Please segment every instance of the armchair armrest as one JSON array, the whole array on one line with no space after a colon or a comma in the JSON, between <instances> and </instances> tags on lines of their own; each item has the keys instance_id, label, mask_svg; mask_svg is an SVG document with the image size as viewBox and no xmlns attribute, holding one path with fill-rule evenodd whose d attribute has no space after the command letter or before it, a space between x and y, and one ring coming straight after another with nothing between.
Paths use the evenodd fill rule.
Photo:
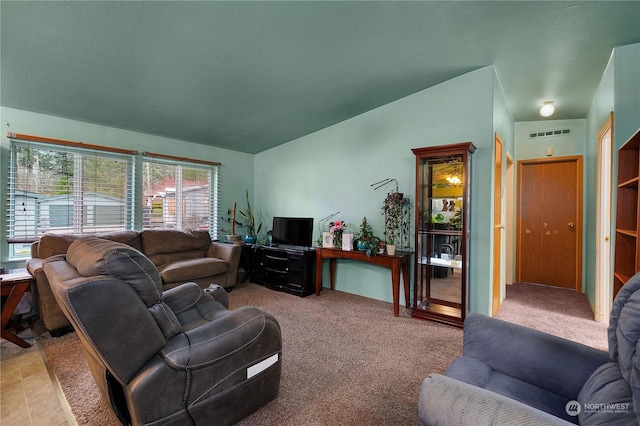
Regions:
<instances>
[{"instance_id":1,"label":"armchair armrest","mask_svg":"<svg viewBox=\"0 0 640 426\"><path fill-rule=\"evenodd\" d=\"M217 302L225 308L228 308L228 296L225 290L221 287L215 284L211 284L207 289L203 290L198 284L192 282L188 282L164 291L163 290L162 297L163 302L176 314L178 314L205 300L212 300Z\"/></svg>"},{"instance_id":2,"label":"armchair armrest","mask_svg":"<svg viewBox=\"0 0 640 426\"><path fill-rule=\"evenodd\" d=\"M418 402L420 425L428 426L470 425L468 426L483 425L572 425L569 422L515 400L485 389L474 386L452 378L437 374L432 374L425 379L422 385Z\"/></svg>"},{"instance_id":3,"label":"armchair armrest","mask_svg":"<svg viewBox=\"0 0 640 426\"><path fill-rule=\"evenodd\" d=\"M224 316L204 325L180 334L169 340L161 352L166 363L173 368L179 370L185 370L188 365L192 369L204 368L227 357L252 343L267 330L274 327L279 337L280 330L276 321L269 315L254 307L247 306L229 312Z\"/></svg>"},{"instance_id":4,"label":"armchair armrest","mask_svg":"<svg viewBox=\"0 0 640 426\"><path fill-rule=\"evenodd\" d=\"M606 352L555 336L476 313L470 313L465 320L464 326L463 349L464 356L479 359L494 370L572 399L576 398L587 379L600 366L610 360Z\"/></svg>"},{"instance_id":5,"label":"armchair armrest","mask_svg":"<svg viewBox=\"0 0 640 426\"><path fill-rule=\"evenodd\" d=\"M189 308L198 302L202 295L202 289L196 283L188 282L176 287L163 291L162 296L162 300L173 312L177 314Z\"/></svg>"}]
</instances>

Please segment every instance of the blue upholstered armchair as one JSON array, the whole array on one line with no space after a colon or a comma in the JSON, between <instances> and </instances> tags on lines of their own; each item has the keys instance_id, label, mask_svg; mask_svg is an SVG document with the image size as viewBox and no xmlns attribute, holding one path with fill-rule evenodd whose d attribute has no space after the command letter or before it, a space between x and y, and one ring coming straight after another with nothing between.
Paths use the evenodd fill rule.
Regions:
<instances>
[{"instance_id":1,"label":"blue upholstered armchair","mask_svg":"<svg viewBox=\"0 0 640 426\"><path fill-rule=\"evenodd\" d=\"M608 333L609 353L554 336L472 312L467 317L464 325L463 356L455 359L443 375L432 374L423 382L418 402L420 425L498 425L567 424L602 425L606 424L637 425L640 418L640 356L638 352L640 327L640 274L636 274L620 291L613 304Z\"/></svg>"}]
</instances>

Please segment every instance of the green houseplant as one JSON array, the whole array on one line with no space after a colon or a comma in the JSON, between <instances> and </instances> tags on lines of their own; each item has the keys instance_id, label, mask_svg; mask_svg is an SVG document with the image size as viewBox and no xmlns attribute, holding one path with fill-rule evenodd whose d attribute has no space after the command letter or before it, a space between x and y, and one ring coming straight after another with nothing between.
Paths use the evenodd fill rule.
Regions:
<instances>
[{"instance_id":1,"label":"green houseplant","mask_svg":"<svg viewBox=\"0 0 640 426\"><path fill-rule=\"evenodd\" d=\"M369 256L377 254L379 248L380 242L380 238L374 235L371 225L367 222L367 218L364 216L357 234L357 239L356 246L359 251L363 251Z\"/></svg>"},{"instance_id":2,"label":"green houseplant","mask_svg":"<svg viewBox=\"0 0 640 426\"><path fill-rule=\"evenodd\" d=\"M256 220L250 203L248 189L246 189L246 200L247 206L246 210L240 210L240 214L244 222L244 224L247 228L247 233L244 238L246 244L256 244L258 236L262 228L262 222L256 227Z\"/></svg>"},{"instance_id":3,"label":"green houseplant","mask_svg":"<svg viewBox=\"0 0 640 426\"><path fill-rule=\"evenodd\" d=\"M391 255L395 253L396 242L403 225L403 210L404 204L403 193L396 191L390 191L384 199L381 212L384 216L385 231L384 232L386 243L387 253Z\"/></svg>"},{"instance_id":4,"label":"green houseplant","mask_svg":"<svg viewBox=\"0 0 640 426\"><path fill-rule=\"evenodd\" d=\"M230 224L230 234L226 235L228 241L232 242L236 242L240 241L241 236L235 233L236 227L244 227L242 223L236 220L236 202L234 201L232 209L227 209L227 217L223 216L220 216L220 222L226 222ZM221 227L220 230L222 232L228 232L225 228Z\"/></svg>"}]
</instances>

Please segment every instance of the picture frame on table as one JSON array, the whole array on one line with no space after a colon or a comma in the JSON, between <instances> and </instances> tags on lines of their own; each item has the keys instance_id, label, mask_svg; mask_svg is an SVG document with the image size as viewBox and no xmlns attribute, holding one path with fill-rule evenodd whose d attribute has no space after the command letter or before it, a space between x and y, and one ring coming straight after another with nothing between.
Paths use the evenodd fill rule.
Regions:
<instances>
[{"instance_id":1,"label":"picture frame on table","mask_svg":"<svg viewBox=\"0 0 640 426\"><path fill-rule=\"evenodd\" d=\"M353 248L353 233L343 233L342 238L342 250L345 251L351 251Z\"/></svg>"},{"instance_id":2,"label":"picture frame on table","mask_svg":"<svg viewBox=\"0 0 640 426\"><path fill-rule=\"evenodd\" d=\"M329 232L323 232L322 237L322 247L325 248L332 248L334 247L333 240L333 234Z\"/></svg>"}]
</instances>

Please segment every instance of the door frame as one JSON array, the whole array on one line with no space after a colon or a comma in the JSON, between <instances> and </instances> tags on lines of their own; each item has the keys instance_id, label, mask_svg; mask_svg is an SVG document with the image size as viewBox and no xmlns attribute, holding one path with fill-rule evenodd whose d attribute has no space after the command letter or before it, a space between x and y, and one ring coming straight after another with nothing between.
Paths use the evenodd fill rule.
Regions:
<instances>
[{"instance_id":1,"label":"door frame","mask_svg":"<svg viewBox=\"0 0 640 426\"><path fill-rule=\"evenodd\" d=\"M594 312L595 320L601 323L608 324L612 303L611 297L613 285L611 263L611 252L612 194L613 139L613 112L610 112L597 133L596 140L596 203L595 268L595 301ZM608 142L605 135L609 135Z\"/></svg>"},{"instance_id":2,"label":"door frame","mask_svg":"<svg viewBox=\"0 0 640 426\"><path fill-rule=\"evenodd\" d=\"M583 156L581 155L571 156L542 158L522 160L518 161L518 170L517 213L516 236L516 280L521 283L521 261L522 257L521 253L522 215L521 209L522 201L522 165L540 164L558 162L576 162L576 183L577 209L575 222L576 236L576 266L575 277L576 275L575 291L582 292L583 238Z\"/></svg>"},{"instance_id":3,"label":"door frame","mask_svg":"<svg viewBox=\"0 0 640 426\"><path fill-rule=\"evenodd\" d=\"M503 143L498 133L495 133L494 156L494 186L493 190L494 194L493 207L494 213L493 252L493 274L492 297L492 316L496 315L502 301L502 264L502 238L504 233L503 214L502 210L503 204L503 196L504 192L503 187L503 157L504 159Z\"/></svg>"},{"instance_id":4,"label":"door frame","mask_svg":"<svg viewBox=\"0 0 640 426\"><path fill-rule=\"evenodd\" d=\"M506 155L505 190L505 228L505 285L514 284L515 254L514 244L515 240L514 213L514 204L513 200L514 190L514 178L515 162L511 156L507 151ZM506 289L505 296L506 298Z\"/></svg>"}]
</instances>

